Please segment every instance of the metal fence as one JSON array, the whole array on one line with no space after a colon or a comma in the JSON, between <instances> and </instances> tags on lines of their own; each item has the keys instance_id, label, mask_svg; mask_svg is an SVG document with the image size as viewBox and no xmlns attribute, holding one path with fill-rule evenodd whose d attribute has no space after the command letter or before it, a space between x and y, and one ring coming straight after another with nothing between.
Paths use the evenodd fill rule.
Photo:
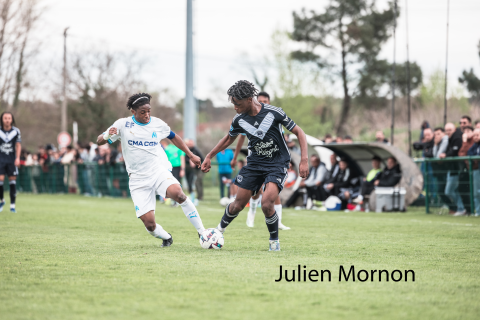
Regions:
<instances>
[{"instance_id":1,"label":"metal fence","mask_svg":"<svg viewBox=\"0 0 480 320\"><path fill-rule=\"evenodd\" d=\"M38 193L76 193L95 196L129 197L130 195L128 184L129 178L124 163L98 165L97 163L91 163L89 164L53 164L45 166L23 166L19 168L19 174L17 178L17 190L21 192ZM218 187L220 183L218 175L218 162L212 162L212 167L210 172L204 175L203 180L204 188L214 187ZM181 183L186 185L185 178ZM5 187L8 191L8 185L6 182Z\"/></svg>"},{"instance_id":2,"label":"metal fence","mask_svg":"<svg viewBox=\"0 0 480 320\"><path fill-rule=\"evenodd\" d=\"M456 157L440 159L436 158L423 158L414 160L421 168L424 178L424 192L426 213L430 213L432 208L438 213L458 212L475 213L480 214L480 171L479 167L480 159L479 155L474 157Z\"/></svg>"}]
</instances>

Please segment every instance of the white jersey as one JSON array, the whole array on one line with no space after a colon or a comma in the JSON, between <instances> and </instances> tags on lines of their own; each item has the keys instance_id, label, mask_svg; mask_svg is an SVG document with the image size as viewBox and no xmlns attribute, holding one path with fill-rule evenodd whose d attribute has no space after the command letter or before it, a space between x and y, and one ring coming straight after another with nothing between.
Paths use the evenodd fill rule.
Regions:
<instances>
[{"instance_id":1,"label":"white jersey","mask_svg":"<svg viewBox=\"0 0 480 320\"><path fill-rule=\"evenodd\" d=\"M154 117L150 117L150 122L146 124L140 123L133 117L122 118L116 121L108 130L114 126L117 130L117 134L112 136L108 142L112 143L117 140L121 140L122 150L127 172L131 174L143 176L150 176L155 172L165 170L171 171L172 167L160 143L161 140L166 138L170 135L171 131L170 127L161 119Z\"/></svg>"}]
</instances>

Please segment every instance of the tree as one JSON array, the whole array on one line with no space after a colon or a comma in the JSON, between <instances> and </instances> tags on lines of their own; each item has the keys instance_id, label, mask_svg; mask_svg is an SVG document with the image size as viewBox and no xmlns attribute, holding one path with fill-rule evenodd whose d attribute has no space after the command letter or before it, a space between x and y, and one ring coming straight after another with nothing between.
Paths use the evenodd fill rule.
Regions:
<instances>
[{"instance_id":1,"label":"tree","mask_svg":"<svg viewBox=\"0 0 480 320\"><path fill-rule=\"evenodd\" d=\"M355 78L360 79L360 83L364 85L363 89L366 93L371 87L371 83L376 83L375 79L371 79L371 73L378 62L377 58L382 46L390 36L388 30L393 24L395 19L392 2L386 10L380 11L375 7L374 1L362 0L332 0L323 13L317 13L312 10L307 13L305 9L300 12L293 12L294 28L292 35L292 39L305 45L305 49L292 52L292 57L303 62L313 62L321 69L332 70L334 75L341 78L343 90L343 101L337 130L337 134L344 134L346 125L351 107L352 96L359 92L352 92L350 86ZM317 48L322 48L334 53L339 51L341 58L340 66L332 62L331 56L327 54L320 54ZM377 72L385 73L387 69L384 64Z\"/></svg>"},{"instance_id":2,"label":"tree","mask_svg":"<svg viewBox=\"0 0 480 320\"><path fill-rule=\"evenodd\" d=\"M38 4L39 0L0 0L0 103L6 104L9 109L12 105L8 103L13 95L13 107L18 106L19 98L22 90L25 86L25 78L27 71L27 66L34 56L36 52L36 47L31 45L30 36L40 18L43 11Z\"/></svg>"},{"instance_id":3,"label":"tree","mask_svg":"<svg viewBox=\"0 0 480 320\"><path fill-rule=\"evenodd\" d=\"M463 70L462 74L463 75L458 78L459 82L463 84L471 95L473 99L478 100L480 100L480 80L475 74L472 67L471 67L470 71ZM480 56L480 40L477 46L479 58Z\"/></svg>"}]
</instances>

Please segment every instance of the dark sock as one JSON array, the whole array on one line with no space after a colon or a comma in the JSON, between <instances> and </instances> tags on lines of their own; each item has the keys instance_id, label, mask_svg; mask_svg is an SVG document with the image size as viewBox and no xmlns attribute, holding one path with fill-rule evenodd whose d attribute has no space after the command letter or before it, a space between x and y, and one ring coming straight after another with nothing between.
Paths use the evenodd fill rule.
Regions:
<instances>
[{"instance_id":1,"label":"dark sock","mask_svg":"<svg viewBox=\"0 0 480 320\"><path fill-rule=\"evenodd\" d=\"M225 212L221 220L220 224L221 228L226 228L238 215L239 214L233 215L231 215L228 210L229 209L229 205L226 206Z\"/></svg>"},{"instance_id":2,"label":"dark sock","mask_svg":"<svg viewBox=\"0 0 480 320\"><path fill-rule=\"evenodd\" d=\"M10 188L10 202L11 204L15 204L16 196L16 180L13 180L9 182ZM3 194L3 185L2 187L2 196Z\"/></svg>"},{"instance_id":3,"label":"dark sock","mask_svg":"<svg viewBox=\"0 0 480 320\"><path fill-rule=\"evenodd\" d=\"M270 234L270 240L277 240L279 239L278 234L278 216L276 212L272 216L267 218L267 216L265 219L268 230Z\"/></svg>"},{"instance_id":4,"label":"dark sock","mask_svg":"<svg viewBox=\"0 0 480 320\"><path fill-rule=\"evenodd\" d=\"M0 181L0 200L1 202L4 198L4 182L2 181Z\"/></svg>"}]
</instances>

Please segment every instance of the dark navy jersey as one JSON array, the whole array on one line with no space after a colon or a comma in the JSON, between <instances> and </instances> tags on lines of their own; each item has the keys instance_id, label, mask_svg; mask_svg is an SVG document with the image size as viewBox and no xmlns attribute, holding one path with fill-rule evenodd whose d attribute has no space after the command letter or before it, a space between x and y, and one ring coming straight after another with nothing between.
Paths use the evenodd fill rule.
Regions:
<instances>
[{"instance_id":1,"label":"dark navy jersey","mask_svg":"<svg viewBox=\"0 0 480 320\"><path fill-rule=\"evenodd\" d=\"M281 108L262 103L262 107L259 113L253 117L247 114L237 114L233 119L229 135L233 137L241 134L245 134L249 140L248 147L247 166L260 168L264 166L268 168L282 166L288 169L291 157L283 133L282 124L287 130L291 131L296 125L286 114Z\"/></svg>"},{"instance_id":2,"label":"dark navy jersey","mask_svg":"<svg viewBox=\"0 0 480 320\"><path fill-rule=\"evenodd\" d=\"M3 130L3 128L0 128L0 163L14 163L16 156L16 143L21 141L21 137L20 130L17 128L12 126L11 130L7 131Z\"/></svg>"}]
</instances>

